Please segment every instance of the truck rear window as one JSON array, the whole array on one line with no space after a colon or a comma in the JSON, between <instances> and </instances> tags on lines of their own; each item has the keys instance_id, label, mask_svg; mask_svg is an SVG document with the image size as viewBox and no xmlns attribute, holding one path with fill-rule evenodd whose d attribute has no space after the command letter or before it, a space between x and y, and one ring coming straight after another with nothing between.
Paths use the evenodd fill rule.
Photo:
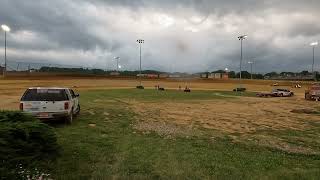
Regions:
<instances>
[{"instance_id":1,"label":"truck rear window","mask_svg":"<svg viewBox=\"0 0 320 180\"><path fill-rule=\"evenodd\" d=\"M65 101L69 100L67 94L65 90L61 89L28 89L25 93L21 99L21 101Z\"/></svg>"}]
</instances>

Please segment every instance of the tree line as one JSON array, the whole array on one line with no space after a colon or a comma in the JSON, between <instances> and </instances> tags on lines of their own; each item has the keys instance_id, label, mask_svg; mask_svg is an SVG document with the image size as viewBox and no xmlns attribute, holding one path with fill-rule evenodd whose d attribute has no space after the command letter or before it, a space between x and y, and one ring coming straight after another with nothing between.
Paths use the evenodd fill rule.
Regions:
<instances>
[{"instance_id":1,"label":"tree line","mask_svg":"<svg viewBox=\"0 0 320 180\"><path fill-rule=\"evenodd\" d=\"M52 67L48 67L44 66L39 69L38 72L48 72L63 73L67 73L84 74L103 75L109 74L114 72L116 71L106 71L101 69L97 69L79 68L68 68ZM141 71L119 71L119 74L123 76L135 76L141 73L139 72ZM165 72L162 72L154 70L144 70L140 72L143 74L162 74Z\"/></svg>"},{"instance_id":2,"label":"tree line","mask_svg":"<svg viewBox=\"0 0 320 180\"><path fill-rule=\"evenodd\" d=\"M43 66L45 67L42 67L37 71L42 72L46 72L67 73L85 74L102 75L106 75L116 71L107 71L100 69L77 68L67 68L53 67L49 67ZM311 76L312 74L311 72L305 71L304 71L296 73L294 72L280 72L282 73L274 72L270 72L265 74L257 73L252 73L252 78L255 79L264 79L267 77L278 77L293 76L291 77L298 76ZM139 71L129 71L125 70L127 71L119 71L119 75L124 76L137 76L141 72ZM141 73L144 74L166 74L168 73L164 72L153 70L143 70ZM229 73L228 71L229 78L239 78L240 76L240 72L231 71ZM244 79L251 79L251 73L247 71L242 71L241 76ZM226 73L226 71L222 70L212 71L211 73ZM320 76L319 72L316 72L316 77L319 81L320 80ZM205 73L209 73L211 72L203 72Z\"/></svg>"}]
</instances>

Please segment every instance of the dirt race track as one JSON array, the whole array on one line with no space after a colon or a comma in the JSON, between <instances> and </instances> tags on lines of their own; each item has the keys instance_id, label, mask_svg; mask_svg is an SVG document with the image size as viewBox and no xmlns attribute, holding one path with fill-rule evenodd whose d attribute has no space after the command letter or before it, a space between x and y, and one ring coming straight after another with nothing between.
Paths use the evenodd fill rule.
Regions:
<instances>
[{"instance_id":1,"label":"dirt race track","mask_svg":"<svg viewBox=\"0 0 320 180\"><path fill-rule=\"evenodd\" d=\"M79 78L73 79L69 77L65 78L60 77L58 78L46 78L29 79L25 79L21 80L17 79L0 79L0 99L1 97L0 109L8 109L12 110L17 109L19 100L24 91L29 87L48 86L53 87L57 86L70 87L80 91L99 89L108 89L127 88L131 88L135 87L139 82L135 79L116 79L88 78ZM215 81L193 80L183 79L185 80L144 80L143 83L146 88L153 88L157 85L159 85L169 89L177 89L180 85L183 89L187 84L193 90L224 90L228 91L234 89L238 84L238 80L219 81ZM273 81L253 81L247 80L243 82L248 90L258 92L262 91L267 92L274 88L269 85L273 83ZM305 88L304 86L302 89L293 89L297 95L296 99L302 99ZM286 82L281 83L289 88L292 83Z\"/></svg>"}]
</instances>

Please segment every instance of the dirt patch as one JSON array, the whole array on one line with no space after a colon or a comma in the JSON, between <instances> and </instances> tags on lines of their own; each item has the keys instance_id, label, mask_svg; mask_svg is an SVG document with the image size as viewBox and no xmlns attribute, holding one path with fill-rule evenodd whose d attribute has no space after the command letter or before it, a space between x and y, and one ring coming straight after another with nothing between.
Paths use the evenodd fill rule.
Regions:
<instances>
[{"instance_id":1,"label":"dirt patch","mask_svg":"<svg viewBox=\"0 0 320 180\"><path fill-rule=\"evenodd\" d=\"M96 127L96 124L88 124L89 127Z\"/></svg>"},{"instance_id":2,"label":"dirt patch","mask_svg":"<svg viewBox=\"0 0 320 180\"><path fill-rule=\"evenodd\" d=\"M133 125L134 129L135 129L142 132L146 134L149 134L150 132L154 132L158 134L167 138L171 138L179 136L186 137L192 136L196 136L197 134L192 128L184 127L179 126L171 123L161 122L154 121L150 122L151 121L146 122L144 121L140 121Z\"/></svg>"},{"instance_id":3,"label":"dirt patch","mask_svg":"<svg viewBox=\"0 0 320 180\"><path fill-rule=\"evenodd\" d=\"M220 135L226 135L230 137L235 141L239 141L245 143L252 140L259 145L278 149L289 153L310 154L316 154L320 152L310 147L291 144L280 138L275 134L271 133L261 136L267 132L279 132L284 130L299 131L309 130L314 128L310 122L320 122L319 116L311 113L301 113L292 112L292 109L302 109L305 107L310 107L310 109L317 109L317 104L294 98L282 98L266 99L243 97L227 101L223 100L197 101L197 103L175 102L148 103L144 102L136 102L130 107L139 115L137 122L134 127L139 130L145 132L153 131L161 135L169 135L174 136L178 134L184 136L190 136L199 129L211 129L215 132L220 132ZM188 127L189 131L180 127Z\"/></svg>"},{"instance_id":4,"label":"dirt patch","mask_svg":"<svg viewBox=\"0 0 320 180\"><path fill-rule=\"evenodd\" d=\"M19 106L21 96L20 98L20 96L6 95L0 95L1 100L0 105L0 110L18 110Z\"/></svg>"},{"instance_id":5,"label":"dirt patch","mask_svg":"<svg viewBox=\"0 0 320 180\"><path fill-rule=\"evenodd\" d=\"M228 133L253 133L257 131L270 129L275 130L289 129L302 130L306 128L309 124L300 120L306 118L309 120L318 121L319 117L306 114L299 114L291 113L291 109L304 106L304 102L298 103L289 103L293 100L285 99L263 99L263 100L255 98L241 98L232 100L199 101L199 103L175 103L171 102L159 103L136 103L132 106L133 110L142 116L140 117L147 117L155 120L159 122L164 122L173 123L179 125L205 127L203 128L214 129Z\"/></svg>"},{"instance_id":6,"label":"dirt patch","mask_svg":"<svg viewBox=\"0 0 320 180\"><path fill-rule=\"evenodd\" d=\"M286 152L291 153L299 154L312 155L320 154L320 152L318 152L315 150L309 147L304 146L300 146L293 144L285 142L286 141L282 139L274 136L272 136L258 135L254 137L259 145L277 149L279 149Z\"/></svg>"}]
</instances>

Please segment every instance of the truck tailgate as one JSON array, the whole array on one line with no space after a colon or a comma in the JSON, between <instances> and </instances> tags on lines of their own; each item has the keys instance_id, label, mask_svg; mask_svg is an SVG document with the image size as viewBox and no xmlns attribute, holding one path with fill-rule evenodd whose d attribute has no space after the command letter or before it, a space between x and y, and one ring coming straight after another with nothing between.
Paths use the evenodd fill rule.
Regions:
<instances>
[{"instance_id":1,"label":"truck tailgate","mask_svg":"<svg viewBox=\"0 0 320 180\"><path fill-rule=\"evenodd\" d=\"M21 103L23 103L23 110L26 112L34 113L43 112L63 112L67 111L64 108L65 102L69 102L67 101L26 101Z\"/></svg>"}]
</instances>

